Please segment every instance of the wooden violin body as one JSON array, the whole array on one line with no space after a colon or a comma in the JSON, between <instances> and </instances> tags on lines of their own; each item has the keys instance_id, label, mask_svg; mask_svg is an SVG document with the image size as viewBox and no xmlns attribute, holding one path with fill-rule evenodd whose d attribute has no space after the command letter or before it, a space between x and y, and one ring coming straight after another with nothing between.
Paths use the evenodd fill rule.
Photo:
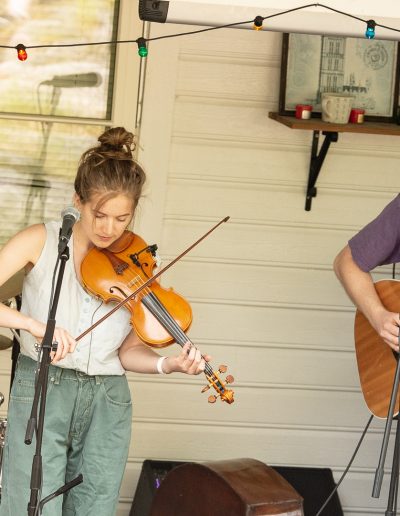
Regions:
<instances>
[{"instance_id":1,"label":"wooden violin body","mask_svg":"<svg viewBox=\"0 0 400 516\"><path fill-rule=\"evenodd\" d=\"M81 266L82 282L87 290L107 303L111 301L117 302L129 296L142 284L153 275L153 271L156 266L156 261L154 255L154 246L148 246L141 237L126 230L122 237L108 249L93 248L85 257ZM169 345L175 341L174 337L161 325L146 304L153 303L157 304L156 297L175 320L176 324L184 331L188 330L192 321L192 311L190 306L184 298L171 289L163 289L156 280L151 286L145 289L127 303L132 316L131 322L137 334L143 341L152 346L161 348Z\"/></svg>"},{"instance_id":2,"label":"wooden violin body","mask_svg":"<svg viewBox=\"0 0 400 516\"><path fill-rule=\"evenodd\" d=\"M192 320L192 311L190 306L184 298L171 289L163 289L157 280L151 281L156 264L155 256L157 247L147 245L141 237L129 231L125 231L121 237L109 247L105 249L92 248L82 261L81 270L82 282L87 291L107 303L111 301L119 302L126 301L124 305L131 313L131 323L140 339L151 346L161 348L169 345L174 342L182 346L190 340L184 332L190 327ZM220 366L218 372L213 371L210 365L206 361L205 368L205 373L208 383L202 392L212 387L217 391L219 397L228 403L233 403L233 391L227 389L219 374L226 371L226 366ZM225 383L232 383L234 378L228 374ZM216 396L209 396L209 403L216 401Z\"/></svg>"}]
</instances>

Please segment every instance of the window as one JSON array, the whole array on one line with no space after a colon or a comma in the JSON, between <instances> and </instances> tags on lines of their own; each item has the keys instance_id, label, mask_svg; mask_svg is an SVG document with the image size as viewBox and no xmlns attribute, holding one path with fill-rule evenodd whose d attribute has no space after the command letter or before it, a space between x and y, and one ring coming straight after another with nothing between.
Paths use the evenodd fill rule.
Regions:
<instances>
[{"instance_id":1,"label":"window","mask_svg":"<svg viewBox=\"0 0 400 516\"><path fill-rule=\"evenodd\" d=\"M115 45L102 45L55 48L28 48L28 61L22 62L16 58L16 51L9 49L0 49L0 112L7 113L93 118L110 118L115 52ZM27 46L34 45L71 44L108 41L116 38L118 4L118 0L70 0L64 3L57 0L6 0L5 7L1 8L2 18L2 41L7 45L15 46L20 43Z\"/></svg>"},{"instance_id":2,"label":"window","mask_svg":"<svg viewBox=\"0 0 400 516\"><path fill-rule=\"evenodd\" d=\"M0 247L19 230L31 224L59 218L61 210L71 204L77 164L82 152L95 143L99 134L109 125L127 125L124 121L114 120L112 107L117 103L113 96L117 45L107 44L77 47L27 49L28 59L24 62L18 61L15 49L0 49L0 181L0 211L2 222ZM135 20L136 0L121 0L122 8L132 21L129 25L129 32L118 36L118 15L120 8L120 0L70 0L64 3L57 0L3 0L0 6L0 25L2 29L2 44L14 46L21 43L27 46L73 43L106 42L115 39L134 39L139 36L140 22ZM136 47L132 52L132 62L122 64L124 72L139 69ZM118 108L119 113L132 112L137 88L133 83L134 94L130 91L130 107L123 97L124 109Z\"/></svg>"},{"instance_id":3,"label":"window","mask_svg":"<svg viewBox=\"0 0 400 516\"><path fill-rule=\"evenodd\" d=\"M98 135L106 126L58 123L20 120L0 120L0 132L7 137L0 139L0 204L2 227L0 234L0 247L15 233L28 225L58 218L62 209L71 204L73 193L73 180L79 158L83 150L95 143Z\"/></svg>"}]
</instances>

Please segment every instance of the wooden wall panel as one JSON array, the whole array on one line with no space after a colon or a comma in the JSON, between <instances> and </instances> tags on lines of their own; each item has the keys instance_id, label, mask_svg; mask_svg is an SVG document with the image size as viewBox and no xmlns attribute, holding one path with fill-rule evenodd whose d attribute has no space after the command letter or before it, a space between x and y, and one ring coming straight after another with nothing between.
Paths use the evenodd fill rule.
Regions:
<instances>
[{"instance_id":1,"label":"wooden wall panel","mask_svg":"<svg viewBox=\"0 0 400 516\"><path fill-rule=\"evenodd\" d=\"M304 225L301 232L297 231L296 224L286 224L261 221L257 224L245 223L236 219L232 219L219 228L215 234L205 240L201 244L191 251L186 260L207 260L212 263L214 258L216 267L221 261L239 263L256 266L272 266L276 264L297 267L315 268L328 270L332 269L332 257L329 249L330 245L336 245L338 249L351 234L351 231L308 225ZM194 220L188 221L171 219L168 223L164 236L163 244L160 250L165 263L183 248L208 229L208 224ZM179 270L179 265L175 268Z\"/></svg>"},{"instance_id":2,"label":"wooden wall panel","mask_svg":"<svg viewBox=\"0 0 400 516\"><path fill-rule=\"evenodd\" d=\"M239 303L218 303L213 299L200 300L194 299L192 305L195 316L190 332L191 337L202 342L221 342L229 346L240 346L242 342L260 343L268 341L287 347L297 346L309 349L315 348L322 349L346 349L353 350L353 325L354 317L353 310L309 310L303 307L280 306L271 304L264 306L251 305L247 306ZM210 312L217 316L217 322L213 324L210 320Z\"/></svg>"},{"instance_id":3,"label":"wooden wall panel","mask_svg":"<svg viewBox=\"0 0 400 516\"><path fill-rule=\"evenodd\" d=\"M195 317L189 334L194 342L213 356L213 364L226 363L235 378L235 405L217 404L210 407L199 392L200 378L170 377L158 378L131 376L132 391L136 393L133 446L126 476L135 484L141 458L176 460L207 460L248 456L273 464L332 467L336 481L341 476L370 415L360 391L353 342L354 308L335 278L331 265L335 256L357 230L376 215L395 196L400 185L398 173L398 138L369 135L341 134L337 143L332 145L318 180L318 194L309 213L304 210L312 132L289 129L268 118L268 112L278 108L281 34L223 30L170 42L168 60L176 88L165 97L167 107L157 115L169 117L170 133L158 136L160 141L169 141L168 150L157 157L163 168L150 172L165 182L159 249L165 265L227 214L232 217L162 277L162 285L171 285L191 302ZM383 421L374 420L354 465L339 490L346 516L377 514L386 506L388 479L386 474L380 501L369 497L383 432ZM146 84L147 100L160 93L156 64L164 59L162 51L155 52L150 70L152 80ZM157 148L157 128L143 133L143 144ZM378 269L375 278L390 277L390 267ZM154 27L155 34L172 33L173 27ZM145 162L153 162L148 151L142 155Z\"/></svg>"},{"instance_id":4,"label":"wooden wall panel","mask_svg":"<svg viewBox=\"0 0 400 516\"><path fill-rule=\"evenodd\" d=\"M359 436L357 432L348 432L337 429L311 430L303 427L291 428L279 425L259 428L251 425L242 426L206 425L175 420L162 425L162 432L154 420L148 421L135 421L133 432L131 455L136 450L137 455L151 459L172 460L192 460L196 461L209 460L222 460L232 458L232 449L236 450L235 457L252 457L271 464L287 463L281 459L289 454L291 464L311 464L316 467L324 467L328 461L333 468L347 463L358 441ZM375 467L381 441L380 433L370 433L366 446L353 465L360 468L360 464L372 470ZM246 453L241 453L244 443L246 441ZM389 448L388 454L394 450Z\"/></svg>"},{"instance_id":5,"label":"wooden wall panel","mask_svg":"<svg viewBox=\"0 0 400 516\"><path fill-rule=\"evenodd\" d=\"M267 375L263 378L250 376L251 370L247 371L250 377L237 377L232 387L235 392L235 403L231 405L220 402L210 406L207 402L207 394L200 393L205 381L200 377L190 381L183 379L181 374L179 378L131 380L134 404L134 420L142 421L160 419L160 425L176 420L189 424L195 420L196 424L224 426L266 428L279 426L291 428L298 426L311 429L328 429L336 425L340 428L354 431L363 426L369 415L358 388L350 385L337 385L333 380L312 384L313 380L300 382L295 378L291 380L283 373L281 378L276 378L283 369L278 361L271 360L271 368L276 367L275 378ZM345 419L336 422L336 413L326 411L326 407L336 403ZM294 360L288 362L290 368L293 364ZM236 372L231 368L232 375ZM152 400L149 405L146 400ZM380 426L377 419L376 426Z\"/></svg>"},{"instance_id":6,"label":"wooden wall panel","mask_svg":"<svg viewBox=\"0 0 400 516\"><path fill-rule=\"evenodd\" d=\"M194 292L202 299L209 297L222 300L239 299L244 304L277 304L281 305L315 307L322 309L335 306L339 303L342 297L342 291L337 286L337 281L332 271L297 269L279 266L264 268L264 272L260 274L259 267L238 265L221 264L217 265L208 263L182 262L178 273L174 270L168 272L168 281L175 286L178 292L184 289L190 292ZM327 299L324 287L332 292L332 296Z\"/></svg>"},{"instance_id":7,"label":"wooden wall panel","mask_svg":"<svg viewBox=\"0 0 400 516\"><path fill-rule=\"evenodd\" d=\"M169 184L166 202L168 216L183 218L189 214L193 217L205 217L217 221L227 215L232 216L232 222L237 221L258 224L261 220L278 222L300 226L316 223L333 227L338 217L338 208L340 204L341 219L352 227L360 228L366 218L366 209L372 218L379 213L387 203L395 197L396 192L378 192L361 190L358 195L359 202L355 202L354 191L334 188L319 188L317 197L313 202L314 209L310 212L304 211L305 192L305 185L260 185L256 188L247 186L246 181L210 181L196 182L187 180L178 182L174 180ZM239 197L235 198L234 192L240 193ZM202 199L206 200L206 204L198 201Z\"/></svg>"}]
</instances>

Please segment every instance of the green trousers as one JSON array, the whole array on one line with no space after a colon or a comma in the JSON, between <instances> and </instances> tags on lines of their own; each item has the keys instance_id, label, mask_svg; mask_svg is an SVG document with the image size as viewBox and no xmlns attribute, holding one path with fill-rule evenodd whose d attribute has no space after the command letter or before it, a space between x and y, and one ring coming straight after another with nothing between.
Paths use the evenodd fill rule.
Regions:
<instances>
[{"instance_id":1,"label":"green trousers","mask_svg":"<svg viewBox=\"0 0 400 516\"><path fill-rule=\"evenodd\" d=\"M42 450L43 474L42 500L79 474L83 474L83 483L73 488L65 496L58 496L44 505L42 516L113 516L116 512L120 487L128 454L130 440L132 409L129 387L125 376L90 376L77 371L50 366ZM31 412L34 390L36 362L20 354L12 388L7 419L7 428L3 459L0 516L26 516L30 493L30 482L33 458L36 446L36 439L29 446L24 443L26 428Z\"/></svg>"}]
</instances>

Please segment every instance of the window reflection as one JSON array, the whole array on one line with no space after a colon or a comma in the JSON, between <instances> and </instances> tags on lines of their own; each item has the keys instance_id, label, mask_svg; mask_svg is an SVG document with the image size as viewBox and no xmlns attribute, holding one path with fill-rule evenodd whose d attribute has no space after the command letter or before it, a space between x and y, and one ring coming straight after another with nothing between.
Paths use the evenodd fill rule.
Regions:
<instances>
[{"instance_id":1,"label":"window reflection","mask_svg":"<svg viewBox=\"0 0 400 516\"><path fill-rule=\"evenodd\" d=\"M27 48L28 60L24 62L18 61L15 51L10 49L0 49L0 111L8 113L35 114L102 119L111 118L111 99L115 52L115 45L107 45L55 48ZM22 42L25 46L108 41L116 38L118 0L70 0L64 3L57 0L2 0L0 8L0 23L3 44L14 46Z\"/></svg>"},{"instance_id":2,"label":"window reflection","mask_svg":"<svg viewBox=\"0 0 400 516\"><path fill-rule=\"evenodd\" d=\"M2 222L2 230L0 234L0 247L15 233L28 225L60 217L61 209L71 204L73 193L73 183L79 158L85 150L96 143L98 136L105 130L105 126L93 126L74 124L53 123L50 131L46 125L39 122L0 120L0 131L3 136L0 140L0 206Z\"/></svg>"}]
</instances>

